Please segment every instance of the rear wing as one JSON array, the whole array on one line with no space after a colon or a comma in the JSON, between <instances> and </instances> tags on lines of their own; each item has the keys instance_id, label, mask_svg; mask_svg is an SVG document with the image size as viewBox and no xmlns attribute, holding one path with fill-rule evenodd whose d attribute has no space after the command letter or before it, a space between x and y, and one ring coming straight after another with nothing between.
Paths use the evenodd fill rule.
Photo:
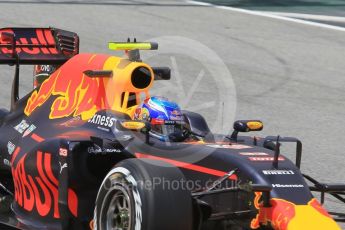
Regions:
<instances>
[{"instance_id":1,"label":"rear wing","mask_svg":"<svg viewBox=\"0 0 345 230\"><path fill-rule=\"evenodd\" d=\"M54 28L4 28L0 30L0 64L16 65L25 64L23 65L51 64L58 65L62 64L75 55L79 53L79 38L76 33Z\"/></svg>"},{"instance_id":2,"label":"rear wing","mask_svg":"<svg viewBox=\"0 0 345 230\"><path fill-rule=\"evenodd\" d=\"M77 34L72 32L62 30L54 28L2 28L0 31L0 64L15 65L15 72L12 85L11 102L11 112L16 108L17 101L19 100L19 75L20 65L60 65L64 63L72 57L79 53L79 38Z\"/></svg>"}]
</instances>

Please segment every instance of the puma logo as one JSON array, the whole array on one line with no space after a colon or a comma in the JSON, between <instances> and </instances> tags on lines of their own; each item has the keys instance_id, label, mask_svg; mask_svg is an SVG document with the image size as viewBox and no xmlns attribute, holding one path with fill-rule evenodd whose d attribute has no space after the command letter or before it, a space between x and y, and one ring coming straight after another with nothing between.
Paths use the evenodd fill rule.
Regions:
<instances>
[{"instance_id":1,"label":"puma logo","mask_svg":"<svg viewBox=\"0 0 345 230\"><path fill-rule=\"evenodd\" d=\"M59 162L60 166L60 174L61 174L63 169L66 168L67 168L67 163L64 163L62 166L61 162Z\"/></svg>"}]
</instances>

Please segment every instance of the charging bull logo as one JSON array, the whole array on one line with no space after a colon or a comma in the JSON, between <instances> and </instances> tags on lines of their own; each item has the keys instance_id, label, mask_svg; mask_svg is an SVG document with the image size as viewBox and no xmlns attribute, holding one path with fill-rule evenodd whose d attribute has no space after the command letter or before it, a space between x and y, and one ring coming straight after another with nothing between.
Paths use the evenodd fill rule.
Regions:
<instances>
[{"instance_id":1,"label":"charging bull logo","mask_svg":"<svg viewBox=\"0 0 345 230\"><path fill-rule=\"evenodd\" d=\"M307 205L296 205L288 201L280 199L272 198L271 201L271 207L263 207L263 205L260 201L262 194L260 191L255 193L254 205L259 211L255 219L252 220L251 225L251 229L258 229L262 226L266 226L271 225L273 229L278 230L298 230L302 229L319 230L340 230L339 226L336 223L329 215L327 212L319 203L315 198L310 201Z\"/></svg>"},{"instance_id":2,"label":"charging bull logo","mask_svg":"<svg viewBox=\"0 0 345 230\"><path fill-rule=\"evenodd\" d=\"M262 194L261 192L255 192L256 196L254 202L255 208L259 210L259 214L256 217L251 223L251 229L258 229L262 225L267 226L270 222L274 229L279 230L286 230L290 220L295 216L295 208L294 210L295 205L289 202L282 200L275 199L271 199L271 207L267 208L262 206L263 205L259 202L261 198Z\"/></svg>"},{"instance_id":3,"label":"charging bull logo","mask_svg":"<svg viewBox=\"0 0 345 230\"><path fill-rule=\"evenodd\" d=\"M24 112L27 116L31 115L34 111L45 103L51 97L55 96L51 106L51 111L49 117L51 119L61 118L71 116L81 116L84 121L90 118L100 109L108 109L109 107L106 97L105 88L102 78L91 78L83 74L84 71L91 69L102 70L105 62L109 56L103 55L80 54L71 59L59 69L52 74L50 78L43 82L39 90L34 91L28 100Z\"/></svg>"},{"instance_id":4,"label":"charging bull logo","mask_svg":"<svg viewBox=\"0 0 345 230\"><path fill-rule=\"evenodd\" d=\"M53 174L51 166L51 156L48 152L44 154L38 150L37 155L37 167L38 175L36 176L28 175L25 170L25 163L26 155L19 160L16 166L12 168L12 174L14 179L15 195L15 200L20 207L30 212L35 208L40 216L45 217L53 210L53 217L57 219L60 218L58 203L58 195L59 197L58 189L59 183ZM76 218L78 214L78 197L72 189L68 189L68 205L69 209Z\"/></svg>"}]
</instances>

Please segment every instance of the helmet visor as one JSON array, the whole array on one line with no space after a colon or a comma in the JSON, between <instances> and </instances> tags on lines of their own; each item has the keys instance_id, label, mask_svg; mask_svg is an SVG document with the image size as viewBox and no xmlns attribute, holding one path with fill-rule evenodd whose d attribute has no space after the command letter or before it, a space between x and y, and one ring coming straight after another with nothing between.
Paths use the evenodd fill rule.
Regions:
<instances>
[{"instance_id":1,"label":"helmet visor","mask_svg":"<svg viewBox=\"0 0 345 230\"><path fill-rule=\"evenodd\" d=\"M167 140L169 137L169 135L176 133L181 133L183 132L184 122L176 121L173 122L169 121L169 124L158 124L152 125L152 127L151 131L157 135L159 135L166 138Z\"/></svg>"}]
</instances>

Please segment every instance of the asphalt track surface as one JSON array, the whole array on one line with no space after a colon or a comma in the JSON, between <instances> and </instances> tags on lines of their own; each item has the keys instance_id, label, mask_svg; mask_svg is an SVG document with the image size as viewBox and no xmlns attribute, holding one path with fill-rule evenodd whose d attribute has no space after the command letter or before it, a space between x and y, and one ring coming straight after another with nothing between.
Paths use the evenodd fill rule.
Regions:
<instances>
[{"instance_id":1,"label":"asphalt track surface","mask_svg":"<svg viewBox=\"0 0 345 230\"><path fill-rule=\"evenodd\" d=\"M106 49L106 42L112 40L123 40L135 36L142 40L165 36L178 36L198 41L210 48L222 59L231 73L237 94L237 107L235 113L237 119L260 119L266 124L262 135L298 136L304 143L303 171L325 182L345 182L345 152L344 148L345 138L345 42L345 32L276 19L209 7L196 5L182 1L138 1L57 2L27 1L0 1L0 27L29 26L52 26L77 32L81 38L81 52L112 53ZM9 108L10 90L12 71L11 67L2 66L1 70L0 87L0 106ZM199 73L200 64L192 61L184 61L185 57L175 57L182 77L188 83L194 72ZM206 97L199 96L194 100L206 102L219 97L216 89L209 89L215 82L206 75L202 80L199 95L209 90ZM32 68L24 68L21 77L22 94L30 90L32 83ZM345 207L329 199L328 208L345 211ZM212 108L202 112L208 119L212 119ZM180 93L176 90L166 96ZM152 60L157 64L159 60ZM228 114L224 114L225 120Z\"/></svg>"}]
</instances>

